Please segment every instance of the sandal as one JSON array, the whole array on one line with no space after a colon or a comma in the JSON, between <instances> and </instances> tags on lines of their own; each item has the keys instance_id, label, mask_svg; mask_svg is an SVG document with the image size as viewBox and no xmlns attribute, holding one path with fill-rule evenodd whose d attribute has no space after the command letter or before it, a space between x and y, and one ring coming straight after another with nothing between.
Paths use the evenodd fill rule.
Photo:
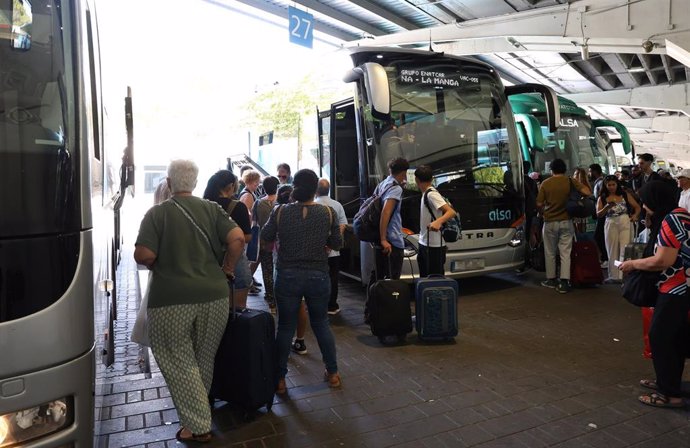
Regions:
<instances>
[{"instance_id":1,"label":"sandal","mask_svg":"<svg viewBox=\"0 0 690 448\"><path fill-rule=\"evenodd\" d=\"M658 390L658 386L655 380L645 379L643 379L639 381L639 385L642 387L654 390Z\"/></svg>"},{"instance_id":2,"label":"sandal","mask_svg":"<svg viewBox=\"0 0 690 448\"><path fill-rule=\"evenodd\" d=\"M203 434L192 434L191 437L183 437L182 432L187 428L180 427L175 436L178 441L184 443L206 443L210 442L212 438L212 434L210 432Z\"/></svg>"},{"instance_id":3,"label":"sandal","mask_svg":"<svg viewBox=\"0 0 690 448\"><path fill-rule=\"evenodd\" d=\"M685 405L683 400L676 402L672 402L670 398L662 394L658 393L652 393L650 394L645 394L638 397L638 400L642 403L651 406L663 408L683 408Z\"/></svg>"}]
</instances>

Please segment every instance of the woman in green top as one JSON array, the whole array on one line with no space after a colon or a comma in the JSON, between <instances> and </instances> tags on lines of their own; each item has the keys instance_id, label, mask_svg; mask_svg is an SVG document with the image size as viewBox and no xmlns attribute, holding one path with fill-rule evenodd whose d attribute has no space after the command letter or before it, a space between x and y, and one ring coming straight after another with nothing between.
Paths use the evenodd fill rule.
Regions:
<instances>
[{"instance_id":1,"label":"woman in green top","mask_svg":"<svg viewBox=\"0 0 690 448\"><path fill-rule=\"evenodd\" d=\"M215 355L226 326L229 313L227 277L233 277L235 266L242 253L245 237L240 229L217 204L192 196L197 181L198 169L194 162L186 160L174 160L168 168L168 182L173 198L151 208L142 219L134 255L135 260L152 271L149 293L148 313L151 348L169 388L180 419L180 427L176 439L185 442L189 441L206 442L211 440L211 412L207 398L212 381ZM222 256L222 268L218 264ZM228 247L223 256L224 245Z\"/></svg>"}]
</instances>

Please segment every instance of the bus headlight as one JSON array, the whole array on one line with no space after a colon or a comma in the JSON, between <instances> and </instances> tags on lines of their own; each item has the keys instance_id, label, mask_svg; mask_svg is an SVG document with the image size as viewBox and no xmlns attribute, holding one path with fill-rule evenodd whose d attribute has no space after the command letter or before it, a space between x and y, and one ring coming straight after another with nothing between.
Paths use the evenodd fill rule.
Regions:
<instances>
[{"instance_id":1,"label":"bus headlight","mask_svg":"<svg viewBox=\"0 0 690 448\"><path fill-rule=\"evenodd\" d=\"M73 415L73 397L67 397L45 403L41 405L6 414L0 416L0 448L20 446L30 441L58 431L72 424L74 419Z\"/></svg>"},{"instance_id":2,"label":"bus headlight","mask_svg":"<svg viewBox=\"0 0 690 448\"><path fill-rule=\"evenodd\" d=\"M516 247L520 246L523 242L524 238L524 233L523 229L519 228L515 233L515 234L511 239L508 244L511 247Z\"/></svg>"}]
</instances>

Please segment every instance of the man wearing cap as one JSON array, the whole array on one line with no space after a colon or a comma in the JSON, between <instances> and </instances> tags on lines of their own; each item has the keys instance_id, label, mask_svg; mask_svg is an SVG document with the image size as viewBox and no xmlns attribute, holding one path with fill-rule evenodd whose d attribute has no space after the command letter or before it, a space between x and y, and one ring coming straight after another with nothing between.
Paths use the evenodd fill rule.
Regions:
<instances>
[{"instance_id":1,"label":"man wearing cap","mask_svg":"<svg viewBox=\"0 0 690 448\"><path fill-rule=\"evenodd\" d=\"M677 179L678 185L681 190L678 206L687 210L690 210L690 169L684 169L678 174Z\"/></svg>"}]
</instances>

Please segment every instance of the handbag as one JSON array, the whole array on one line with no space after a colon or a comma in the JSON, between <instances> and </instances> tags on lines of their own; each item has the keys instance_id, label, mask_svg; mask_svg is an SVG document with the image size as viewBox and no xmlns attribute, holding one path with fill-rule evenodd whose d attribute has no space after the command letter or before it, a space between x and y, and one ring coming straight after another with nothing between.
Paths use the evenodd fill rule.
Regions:
<instances>
[{"instance_id":1,"label":"handbag","mask_svg":"<svg viewBox=\"0 0 690 448\"><path fill-rule=\"evenodd\" d=\"M622 287L622 295L630 303L639 307L655 307L658 292L657 284L660 280L660 272L654 271L646 271L636 270L630 272L624 276Z\"/></svg>"},{"instance_id":2,"label":"handbag","mask_svg":"<svg viewBox=\"0 0 690 448\"><path fill-rule=\"evenodd\" d=\"M146 289L143 295L132 331L131 336L131 341L145 346L150 347L150 343L149 334L147 313L149 288L151 277L151 272L149 272L149 280L147 283Z\"/></svg>"},{"instance_id":3,"label":"handbag","mask_svg":"<svg viewBox=\"0 0 690 448\"><path fill-rule=\"evenodd\" d=\"M258 223L257 217L258 209L258 205L259 201L255 200L253 205L251 214L252 218L251 224L251 239L246 247L246 255L247 259L251 262L257 262L259 258L259 248L260 244L259 240L261 228Z\"/></svg>"},{"instance_id":4,"label":"handbag","mask_svg":"<svg viewBox=\"0 0 690 448\"><path fill-rule=\"evenodd\" d=\"M596 214L594 201L591 197L583 195L576 189L571 179L569 177L570 189L569 196L566 205L566 209L567 213L570 218L584 218Z\"/></svg>"},{"instance_id":5,"label":"handbag","mask_svg":"<svg viewBox=\"0 0 690 448\"><path fill-rule=\"evenodd\" d=\"M246 250L246 255L247 259L251 262L257 262L259 253L259 240L260 228L258 224L254 223L251 228L251 239L247 245Z\"/></svg>"}]
</instances>

